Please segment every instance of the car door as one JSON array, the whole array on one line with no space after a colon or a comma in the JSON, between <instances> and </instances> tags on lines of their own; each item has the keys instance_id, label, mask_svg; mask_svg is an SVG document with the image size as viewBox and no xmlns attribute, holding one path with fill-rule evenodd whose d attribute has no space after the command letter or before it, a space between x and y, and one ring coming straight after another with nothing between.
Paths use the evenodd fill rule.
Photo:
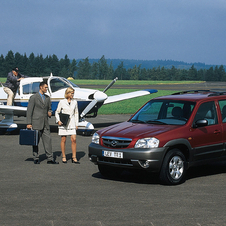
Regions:
<instances>
[{"instance_id":1,"label":"car door","mask_svg":"<svg viewBox=\"0 0 226 226\"><path fill-rule=\"evenodd\" d=\"M225 146L224 146L225 148L223 154L224 155L226 155L226 99L221 99L223 100L219 100L219 105L221 113L222 125L222 132L223 130L222 134L223 138L222 137Z\"/></svg>"},{"instance_id":2,"label":"car door","mask_svg":"<svg viewBox=\"0 0 226 226\"><path fill-rule=\"evenodd\" d=\"M191 133L190 142L192 146L194 149L193 157L193 161L204 160L218 157L222 155L224 145L222 140L223 136L223 132L221 124L219 124L219 121L216 108L216 105L214 101L211 101L203 103L199 106L193 121L193 126L197 120L204 119L208 121L208 125L206 126L196 128L192 127L191 129Z\"/></svg>"}]
</instances>

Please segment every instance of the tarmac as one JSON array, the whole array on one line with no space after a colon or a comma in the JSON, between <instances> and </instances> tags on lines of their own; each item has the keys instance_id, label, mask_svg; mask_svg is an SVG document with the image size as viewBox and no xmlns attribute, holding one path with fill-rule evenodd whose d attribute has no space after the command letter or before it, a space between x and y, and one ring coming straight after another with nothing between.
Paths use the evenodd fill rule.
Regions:
<instances>
[{"instance_id":1,"label":"tarmac","mask_svg":"<svg viewBox=\"0 0 226 226\"><path fill-rule=\"evenodd\" d=\"M41 164L36 166L33 162L31 147L19 145L19 129L26 127L25 117L17 118L15 120L19 127L12 135L0 135L0 209L0 226L49 226L76 225L105 226L120 225L124 226L137 225L164 226L168 225L181 226L188 225L201 226L226 225L225 207L226 203L226 161L192 168L188 172L186 183L176 186L164 186L160 184L156 175L150 175L140 172L124 172L120 178L112 179L103 178L96 166L88 160L88 146L91 141L91 136L77 135L77 157L81 164L71 164L71 156L70 137L67 138L66 149L68 163L64 165L61 161L60 138L57 133L57 127L54 121L54 116L50 119L53 150L59 165L47 165L42 143L39 144ZM95 118L89 120L97 130L112 124L127 120L130 115L99 115Z\"/></svg>"}]
</instances>

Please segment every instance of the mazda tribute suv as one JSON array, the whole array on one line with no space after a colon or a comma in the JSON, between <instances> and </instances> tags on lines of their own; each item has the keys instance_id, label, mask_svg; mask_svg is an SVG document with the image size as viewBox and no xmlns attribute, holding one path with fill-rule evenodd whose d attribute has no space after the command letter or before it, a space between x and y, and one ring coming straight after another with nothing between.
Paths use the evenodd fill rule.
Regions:
<instances>
[{"instance_id":1,"label":"mazda tribute suv","mask_svg":"<svg viewBox=\"0 0 226 226\"><path fill-rule=\"evenodd\" d=\"M121 173L123 169L142 169L151 172L158 172L161 183L175 185L184 182L186 178L186 172L189 167L202 163L212 162L226 158L226 92L217 92L206 90L197 90L193 91L185 91L166 96L159 97L152 99L137 111L128 121L113 125L100 130L93 134L92 141L89 147L89 160L98 165L100 173L105 176L109 176Z\"/></svg>"}]
</instances>

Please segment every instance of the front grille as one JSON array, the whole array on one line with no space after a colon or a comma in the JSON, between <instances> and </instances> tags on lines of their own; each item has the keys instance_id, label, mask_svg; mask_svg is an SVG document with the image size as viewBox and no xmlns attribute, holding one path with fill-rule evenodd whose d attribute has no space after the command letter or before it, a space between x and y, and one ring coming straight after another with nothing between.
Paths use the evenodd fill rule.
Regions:
<instances>
[{"instance_id":1,"label":"front grille","mask_svg":"<svg viewBox=\"0 0 226 226\"><path fill-rule=\"evenodd\" d=\"M104 146L112 148L127 148L131 142L133 140L129 138L110 137L104 136L102 138L103 144Z\"/></svg>"}]
</instances>

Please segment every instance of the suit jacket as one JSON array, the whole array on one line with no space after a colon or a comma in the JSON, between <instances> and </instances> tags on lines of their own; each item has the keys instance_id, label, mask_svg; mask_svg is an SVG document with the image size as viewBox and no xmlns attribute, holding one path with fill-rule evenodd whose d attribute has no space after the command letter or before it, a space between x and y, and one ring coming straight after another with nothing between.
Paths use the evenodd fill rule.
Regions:
<instances>
[{"instance_id":1,"label":"suit jacket","mask_svg":"<svg viewBox=\"0 0 226 226\"><path fill-rule=\"evenodd\" d=\"M50 128L48 121L48 111L51 111L51 101L49 96L45 95L45 99L44 103L43 101L39 93L39 92L30 97L30 98L27 109L27 123L28 125L31 124L33 129L36 130L42 130L45 126L47 129L51 129Z\"/></svg>"}]
</instances>

